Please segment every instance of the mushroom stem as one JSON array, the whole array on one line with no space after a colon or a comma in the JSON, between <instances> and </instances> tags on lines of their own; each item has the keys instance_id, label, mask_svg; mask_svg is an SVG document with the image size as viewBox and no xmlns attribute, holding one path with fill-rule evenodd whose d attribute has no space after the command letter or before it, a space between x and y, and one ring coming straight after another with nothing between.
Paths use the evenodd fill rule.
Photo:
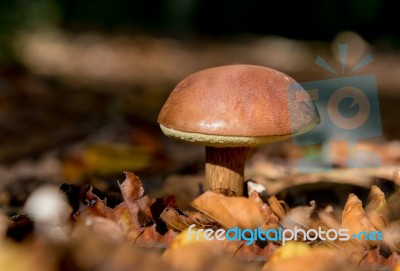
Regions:
<instances>
[{"instance_id":1,"label":"mushroom stem","mask_svg":"<svg viewBox=\"0 0 400 271\"><path fill-rule=\"evenodd\" d=\"M210 190L223 189L228 189L236 193L237 196L243 196L244 171L245 163L247 159L250 149L249 147L227 147L219 148L206 146L206 160L205 171L206 179L210 186Z\"/></svg>"}]
</instances>

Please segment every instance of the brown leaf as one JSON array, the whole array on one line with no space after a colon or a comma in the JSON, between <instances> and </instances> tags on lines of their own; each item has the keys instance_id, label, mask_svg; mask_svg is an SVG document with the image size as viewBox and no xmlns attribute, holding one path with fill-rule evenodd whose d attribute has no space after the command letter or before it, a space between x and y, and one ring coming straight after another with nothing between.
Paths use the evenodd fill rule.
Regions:
<instances>
[{"instance_id":1,"label":"brown leaf","mask_svg":"<svg viewBox=\"0 0 400 271\"><path fill-rule=\"evenodd\" d=\"M371 222L373 226L377 229L381 231L385 229L388 223L388 219L389 211L387 208L387 206L384 193L378 188L380 187L373 185L371 189L367 202L365 209L366 214L368 218Z\"/></svg>"},{"instance_id":2,"label":"brown leaf","mask_svg":"<svg viewBox=\"0 0 400 271\"><path fill-rule=\"evenodd\" d=\"M152 218L152 216L151 212L150 207L156 200L148 197L149 196L145 195L136 200L137 205L138 204L140 211L141 212L146 216L150 218Z\"/></svg>"},{"instance_id":3,"label":"brown leaf","mask_svg":"<svg viewBox=\"0 0 400 271\"><path fill-rule=\"evenodd\" d=\"M362 206L362 202L359 199L355 194L350 194L347 201L343 211L342 218L342 228L346 228L350 230L349 231L350 236L353 234L357 234L360 232L365 231L363 232L377 231L368 218ZM373 247L377 245L377 241L367 240L363 237L360 241L365 247Z\"/></svg>"},{"instance_id":4,"label":"brown leaf","mask_svg":"<svg viewBox=\"0 0 400 271\"><path fill-rule=\"evenodd\" d=\"M283 208L281 202L274 196L272 196L268 198L268 203L272 211L277 215L279 219L283 219L281 218L285 217L287 210L288 212L288 207L285 206L285 209ZM285 204L284 201L283 204Z\"/></svg>"},{"instance_id":5,"label":"brown leaf","mask_svg":"<svg viewBox=\"0 0 400 271\"><path fill-rule=\"evenodd\" d=\"M275 215L271 209L267 204L263 202L259 195L256 191L253 191L249 196L249 198L258 204L261 211L263 215L265 220L263 225L262 228L264 229L273 228L277 229L279 225L279 218Z\"/></svg>"},{"instance_id":6,"label":"brown leaf","mask_svg":"<svg viewBox=\"0 0 400 271\"><path fill-rule=\"evenodd\" d=\"M137 204L133 214L132 209L128 209L127 204L123 202L116 206L112 211L112 220L115 221L125 235L126 238L130 240L135 240L142 233L143 229L139 223L138 214L139 208ZM134 206L136 205L131 205Z\"/></svg>"},{"instance_id":7,"label":"brown leaf","mask_svg":"<svg viewBox=\"0 0 400 271\"><path fill-rule=\"evenodd\" d=\"M90 187L85 196L85 198L78 211L73 216L76 218L88 216L92 215L104 217L112 219L113 215L112 214L112 209L107 206L106 204L106 200L102 200L96 195L92 192L94 188Z\"/></svg>"},{"instance_id":8,"label":"brown leaf","mask_svg":"<svg viewBox=\"0 0 400 271\"><path fill-rule=\"evenodd\" d=\"M184 230L190 226L187 222L186 223L187 217L183 217L183 215L179 214L178 211L172 208L166 208L159 217L167 224L168 228L171 228L179 231L183 231Z\"/></svg>"},{"instance_id":9,"label":"brown leaf","mask_svg":"<svg viewBox=\"0 0 400 271\"><path fill-rule=\"evenodd\" d=\"M97 221L96 217L106 218L112 222L107 222L100 220L103 226L100 226L99 225L100 230L107 231L102 227L108 223L108 228L111 228L112 228L111 223L115 223L123 233L126 238L130 240L135 240L143 230L141 227L138 216L139 212L139 206L135 201L131 201L130 208L129 210L127 203L123 202L113 208L109 208L106 204L106 200L102 200L96 195L92 193L92 188L86 194L84 202L81 206L79 210L74 216L77 219L83 219L86 223L93 224L93 221ZM93 226L97 227L98 223Z\"/></svg>"},{"instance_id":10,"label":"brown leaf","mask_svg":"<svg viewBox=\"0 0 400 271\"><path fill-rule=\"evenodd\" d=\"M156 224L156 230L162 234L166 233L168 230L167 226L163 220L160 217L165 208L170 207L176 207L174 198L175 197L172 196L165 198L157 198L154 202L150 207L151 214L153 219Z\"/></svg>"},{"instance_id":11,"label":"brown leaf","mask_svg":"<svg viewBox=\"0 0 400 271\"><path fill-rule=\"evenodd\" d=\"M167 248L169 244L173 241L175 236L177 235L174 231L170 230L169 230L164 234L163 235L159 233L157 229L155 224L151 225L153 226L145 227L143 231L140 235L139 235L135 241L135 244L139 246L151 248Z\"/></svg>"},{"instance_id":12,"label":"brown leaf","mask_svg":"<svg viewBox=\"0 0 400 271\"><path fill-rule=\"evenodd\" d=\"M204 214L204 213L196 211L192 212L186 211L185 214L188 215L188 224L195 224L200 228L216 228L220 226L215 222L215 221Z\"/></svg>"},{"instance_id":13,"label":"brown leaf","mask_svg":"<svg viewBox=\"0 0 400 271\"><path fill-rule=\"evenodd\" d=\"M144 189L141 182L139 177L134 174L130 172L125 172L126 179L120 184L119 183L119 187L121 191L123 197L126 202L130 202L136 200L144 195Z\"/></svg>"},{"instance_id":14,"label":"brown leaf","mask_svg":"<svg viewBox=\"0 0 400 271\"><path fill-rule=\"evenodd\" d=\"M227 228L231 228L236 227L254 229L263 224L265 219L257 203L250 199L242 197L229 197L208 191L195 199L191 204L193 207L202 212L220 224Z\"/></svg>"},{"instance_id":15,"label":"brown leaf","mask_svg":"<svg viewBox=\"0 0 400 271\"><path fill-rule=\"evenodd\" d=\"M141 226L147 224L148 219L154 219L152 213L150 209L150 205L154 203L148 196L144 195L144 189L141 182L140 178L134 174L130 172L125 172L126 178L123 183L119 184L119 187L124 200L123 202L128 209L131 215L131 219L135 226L136 230L134 236L138 233Z\"/></svg>"},{"instance_id":16,"label":"brown leaf","mask_svg":"<svg viewBox=\"0 0 400 271\"><path fill-rule=\"evenodd\" d=\"M196 228L212 228L216 229L219 227L217 223L209 218L201 212L195 211L194 212L188 211L184 211L172 208L165 208L163 212L159 217L167 224L169 228L172 228L176 230L182 231L188 228L191 224L196 224Z\"/></svg>"}]
</instances>

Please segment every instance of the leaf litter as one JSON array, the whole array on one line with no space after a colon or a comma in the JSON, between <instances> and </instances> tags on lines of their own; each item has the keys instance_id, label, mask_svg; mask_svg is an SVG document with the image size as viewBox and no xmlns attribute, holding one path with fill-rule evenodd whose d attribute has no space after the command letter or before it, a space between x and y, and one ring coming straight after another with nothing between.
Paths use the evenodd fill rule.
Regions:
<instances>
[{"instance_id":1,"label":"leaf litter","mask_svg":"<svg viewBox=\"0 0 400 271\"><path fill-rule=\"evenodd\" d=\"M118 184L121 194L119 198L101 191L91 186L75 186L63 185L60 190L66 197L65 201L70 204L70 219L62 225L56 225L49 222L45 229L52 231L56 227L68 225L67 240L49 239L45 234L35 231L18 239L16 235L9 232L25 231L30 222L36 229L38 221L28 216L25 220L11 219L4 215L0 215L0 233L3 240L0 244L0 251L8 251L0 256L0 268L12 266L6 270L24 270L28 264L36 263L38 270L121 270L128 268L137 268L141 270L153 270L158 267L167 270L362 270L372 268L378 270L398 268L400 245L399 192L395 190L389 197L377 186L372 186L365 202L361 201L356 194L349 194L343 208L339 209L335 204L320 204L312 200L307 205L289 206L285 201L273 195L260 194L253 190L247 197L236 197L208 191L196 197L190 204L191 208L180 209L172 196L153 198L146 194L140 178L131 172L126 172L124 181ZM205 240L205 230L231 229L236 227L243 229L286 229L321 230L348 228L350 235L362 232L382 232L384 239L359 240L351 239L346 242L316 238L312 240L303 240L304 235L299 235L299 240L287 242L284 246L281 241L256 241L247 246L245 240ZM192 229L198 238L189 240L188 235L189 227L195 223L196 227ZM17 262L9 265L11 258L23 260L26 265ZM34 255L27 256L29 249L35 250ZM45 261L50 254L53 260Z\"/></svg>"}]
</instances>

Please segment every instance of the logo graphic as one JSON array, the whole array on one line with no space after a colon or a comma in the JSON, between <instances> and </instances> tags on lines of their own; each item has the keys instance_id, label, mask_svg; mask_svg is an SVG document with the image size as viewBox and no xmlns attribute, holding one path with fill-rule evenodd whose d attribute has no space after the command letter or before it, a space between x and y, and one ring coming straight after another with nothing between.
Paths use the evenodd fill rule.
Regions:
<instances>
[{"instance_id":1,"label":"logo graphic","mask_svg":"<svg viewBox=\"0 0 400 271\"><path fill-rule=\"evenodd\" d=\"M305 230L301 228L295 227L292 229L283 229L282 227L278 227L278 229L272 228L263 230L261 227L254 229L245 228L244 230L237 227L226 229L217 229L219 230L196 228L196 224L191 224L188 229L187 236L188 240L198 240L202 238L209 241L214 240L245 241L246 247L257 241L269 241L279 242L283 247L287 241L313 241L317 240L327 241L325 240L333 241L337 240L342 241L348 241L350 238L358 240L383 240L383 233L379 231L373 231L369 232L363 231L350 234L348 228L334 229L329 229L325 230L320 227L317 229L311 229Z\"/></svg>"},{"instance_id":2,"label":"logo graphic","mask_svg":"<svg viewBox=\"0 0 400 271\"><path fill-rule=\"evenodd\" d=\"M379 103L375 76L372 74L352 76L345 76L346 59L348 44L339 44L339 51L342 77L332 79L306 82L290 85L288 88L288 97L296 102L310 102L310 98L314 103L319 113L321 121L319 125L312 131L296 137L292 138L294 145L301 145L322 144L322 148L321 155L311 155L303 157L299 162L299 171L310 171L311 167L315 169L315 163L323 164L321 168L325 169L332 166L331 150L332 144L336 141L346 141L348 148L347 167L365 167L378 166L380 162L380 157L373 153L369 153L362 151L356 149L357 141L361 139L380 136L382 132ZM355 67L350 70L349 75L371 62L373 58L368 53ZM317 57L315 63L326 70L338 75L339 73L333 68L321 57ZM294 112L290 112L291 120L295 120ZM304 95L303 88L309 95Z\"/></svg>"}]
</instances>

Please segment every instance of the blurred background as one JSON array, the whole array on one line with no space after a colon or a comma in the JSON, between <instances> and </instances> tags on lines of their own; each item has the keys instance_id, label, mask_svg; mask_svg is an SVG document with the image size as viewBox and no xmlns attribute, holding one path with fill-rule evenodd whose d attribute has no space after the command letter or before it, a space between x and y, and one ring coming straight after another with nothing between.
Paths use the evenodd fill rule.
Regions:
<instances>
[{"instance_id":1,"label":"blurred background","mask_svg":"<svg viewBox=\"0 0 400 271\"><path fill-rule=\"evenodd\" d=\"M345 43L349 44L345 71L350 71L369 52L374 60L352 75L374 74L377 80L383 129L383 136L375 140L379 142L392 142L390 146L397 154L400 129L398 122L400 94L400 39L397 21L397 11L389 1L370 0L335 1L257 1L163 0L136 1L120 0L107 1L47 0L0 1L0 205L20 206L34 187L47 182L89 183L106 190L116 186L115 180L123 178L122 171L131 169L142 178L148 192L156 191L171 174L202 174L204 151L201 147L173 142L161 134L156 121L159 110L173 88L184 77L199 70L214 66L239 63L268 66L286 72L299 82L340 77L313 63L319 55L336 70L340 70L337 44ZM265 150L269 155L283 158L300 157L301 153L287 142Z\"/></svg>"}]
</instances>

